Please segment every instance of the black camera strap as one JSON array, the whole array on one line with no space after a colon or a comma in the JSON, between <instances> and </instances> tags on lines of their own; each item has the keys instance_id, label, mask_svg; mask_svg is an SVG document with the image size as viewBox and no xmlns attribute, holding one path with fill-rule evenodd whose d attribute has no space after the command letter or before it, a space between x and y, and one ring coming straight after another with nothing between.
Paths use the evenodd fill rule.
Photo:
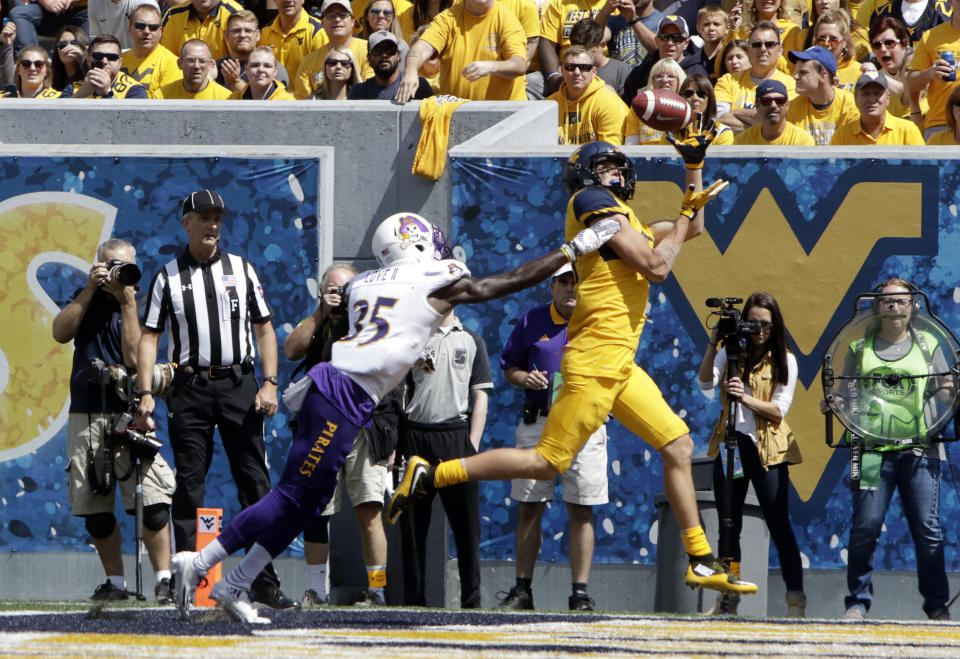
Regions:
<instances>
[{"instance_id":1,"label":"black camera strap","mask_svg":"<svg viewBox=\"0 0 960 659\"><path fill-rule=\"evenodd\" d=\"M103 456L103 469L102 476L98 476L96 464L96 454L91 441L87 448L87 479L94 494L99 495L106 495L111 493L114 487L113 458L113 452L109 440L109 435L113 425L109 423L100 429L100 443ZM106 384L100 383L101 414L106 414ZM88 411L88 428L92 428L92 415Z\"/></svg>"}]
</instances>

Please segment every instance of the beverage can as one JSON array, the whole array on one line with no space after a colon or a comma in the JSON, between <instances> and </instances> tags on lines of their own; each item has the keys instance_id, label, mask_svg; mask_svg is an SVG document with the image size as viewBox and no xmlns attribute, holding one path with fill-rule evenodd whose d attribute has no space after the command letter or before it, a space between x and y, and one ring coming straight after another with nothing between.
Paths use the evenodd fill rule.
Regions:
<instances>
[{"instance_id":1,"label":"beverage can","mask_svg":"<svg viewBox=\"0 0 960 659\"><path fill-rule=\"evenodd\" d=\"M940 54L940 59L941 59L949 63L951 67L951 73L942 77L942 80L946 82L951 82L956 81L956 59L953 51L945 51Z\"/></svg>"}]
</instances>

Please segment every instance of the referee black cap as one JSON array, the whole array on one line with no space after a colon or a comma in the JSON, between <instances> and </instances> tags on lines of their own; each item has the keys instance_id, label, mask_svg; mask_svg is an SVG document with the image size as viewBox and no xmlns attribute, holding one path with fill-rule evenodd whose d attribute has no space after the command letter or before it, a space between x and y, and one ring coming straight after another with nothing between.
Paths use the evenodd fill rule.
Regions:
<instances>
[{"instance_id":1,"label":"referee black cap","mask_svg":"<svg viewBox=\"0 0 960 659\"><path fill-rule=\"evenodd\" d=\"M223 201L219 194L209 189L205 189L193 192L184 198L181 208L181 217L185 217L188 213L195 212L201 212L210 209L219 209L224 212L227 212Z\"/></svg>"}]
</instances>

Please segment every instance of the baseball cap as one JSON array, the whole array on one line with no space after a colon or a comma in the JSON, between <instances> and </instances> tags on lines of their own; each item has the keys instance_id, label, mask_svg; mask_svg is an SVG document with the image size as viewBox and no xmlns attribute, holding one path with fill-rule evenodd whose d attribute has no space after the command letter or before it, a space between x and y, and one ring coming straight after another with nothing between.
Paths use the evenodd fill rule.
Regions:
<instances>
[{"instance_id":1,"label":"baseball cap","mask_svg":"<svg viewBox=\"0 0 960 659\"><path fill-rule=\"evenodd\" d=\"M788 58L790 61L795 63L799 60L810 61L810 60L819 62L835 77L837 69L836 57L829 49L819 46L814 46L803 51L789 51Z\"/></svg>"},{"instance_id":2,"label":"baseball cap","mask_svg":"<svg viewBox=\"0 0 960 659\"><path fill-rule=\"evenodd\" d=\"M368 42L368 50L372 51L376 46L384 42L391 42L398 45L397 37L391 32L384 30L379 30L369 35Z\"/></svg>"},{"instance_id":3,"label":"baseball cap","mask_svg":"<svg viewBox=\"0 0 960 659\"><path fill-rule=\"evenodd\" d=\"M551 279L557 278L565 274L574 272L570 263L566 263L553 273Z\"/></svg>"},{"instance_id":4,"label":"baseball cap","mask_svg":"<svg viewBox=\"0 0 960 659\"><path fill-rule=\"evenodd\" d=\"M857 80L855 87L856 91L862 89L870 84L876 84L880 86L884 89L888 89L888 85L884 74L874 71L870 71L862 74Z\"/></svg>"},{"instance_id":5,"label":"baseball cap","mask_svg":"<svg viewBox=\"0 0 960 659\"><path fill-rule=\"evenodd\" d=\"M784 83L774 79L767 79L760 83L757 87L755 99L758 100L767 94L776 93L782 94L785 97L790 97L784 84Z\"/></svg>"},{"instance_id":6,"label":"baseball cap","mask_svg":"<svg viewBox=\"0 0 960 659\"><path fill-rule=\"evenodd\" d=\"M658 33L662 32L666 26L672 25L678 28L680 32L680 34L686 36L690 34L685 20L682 16L676 15L666 15L659 24L658 29Z\"/></svg>"},{"instance_id":7,"label":"baseball cap","mask_svg":"<svg viewBox=\"0 0 960 659\"><path fill-rule=\"evenodd\" d=\"M353 16L351 4L346 0L324 0L320 12L321 18L329 8L335 5L338 5L344 8Z\"/></svg>"},{"instance_id":8,"label":"baseball cap","mask_svg":"<svg viewBox=\"0 0 960 659\"><path fill-rule=\"evenodd\" d=\"M210 209L219 209L226 213L224 202L218 193L208 189L193 192L185 197L181 205L181 217L193 212L201 212Z\"/></svg>"}]
</instances>

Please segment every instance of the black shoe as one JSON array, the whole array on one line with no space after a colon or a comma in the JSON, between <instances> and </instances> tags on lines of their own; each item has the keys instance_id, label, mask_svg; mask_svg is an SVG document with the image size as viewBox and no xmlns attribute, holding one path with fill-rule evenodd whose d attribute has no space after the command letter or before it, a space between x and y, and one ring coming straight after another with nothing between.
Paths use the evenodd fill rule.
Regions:
<instances>
[{"instance_id":1,"label":"black shoe","mask_svg":"<svg viewBox=\"0 0 960 659\"><path fill-rule=\"evenodd\" d=\"M507 594L506 592L496 608L503 610L534 610L534 604L531 591L519 589L515 585Z\"/></svg>"},{"instance_id":2,"label":"black shoe","mask_svg":"<svg viewBox=\"0 0 960 659\"><path fill-rule=\"evenodd\" d=\"M593 599L585 592L578 592L571 595L568 600L569 609L573 611L594 611L595 603Z\"/></svg>"},{"instance_id":3,"label":"black shoe","mask_svg":"<svg viewBox=\"0 0 960 659\"><path fill-rule=\"evenodd\" d=\"M300 602L291 599L284 594L278 586L272 583L266 583L256 589L251 591L249 595L251 601L261 603L271 608L280 610L300 607Z\"/></svg>"},{"instance_id":4,"label":"black shoe","mask_svg":"<svg viewBox=\"0 0 960 659\"><path fill-rule=\"evenodd\" d=\"M951 620L950 610L945 607L942 607L929 613L928 616L929 619L935 621L947 621Z\"/></svg>"},{"instance_id":5,"label":"black shoe","mask_svg":"<svg viewBox=\"0 0 960 659\"><path fill-rule=\"evenodd\" d=\"M322 598L312 589L307 589L301 601L301 608L305 609L317 607L324 607L329 605L328 599Z\"/></svg>"},{"instance_id":6,"label":"black shoe","mask_svg":"<svg viewBox=\"0 0 960 659\"><path fill-rule=\"evenodd\" d=\"M129 593L124 589L117 588L108 579L106 582L98 586L90 599L94 601L104 601L125 600L129 598Z\"/></svg>"},{"instance_id":7,"label":"black shoe","mask_svg":"<svg viewBox=\"0 0 960 659\"><path fill-rule=\"evenodd\" d=\"M384 600L378 593L368 590L363 590L361 594L361 599L354 603L354 606L373 607L382 607L387 605Z\"/></svg>"},{"instance_id":8,"label":"black shoe","mask_svg":"<svg viewBox=\"0 0 960 659\"><path fill-rule=\"evenodd\" d=\"M168 605L173 603L173 589L170 578L163 578L160 582L156 583L154 589L156 600L159 605Z\"/></svg>"}]
</instances>

